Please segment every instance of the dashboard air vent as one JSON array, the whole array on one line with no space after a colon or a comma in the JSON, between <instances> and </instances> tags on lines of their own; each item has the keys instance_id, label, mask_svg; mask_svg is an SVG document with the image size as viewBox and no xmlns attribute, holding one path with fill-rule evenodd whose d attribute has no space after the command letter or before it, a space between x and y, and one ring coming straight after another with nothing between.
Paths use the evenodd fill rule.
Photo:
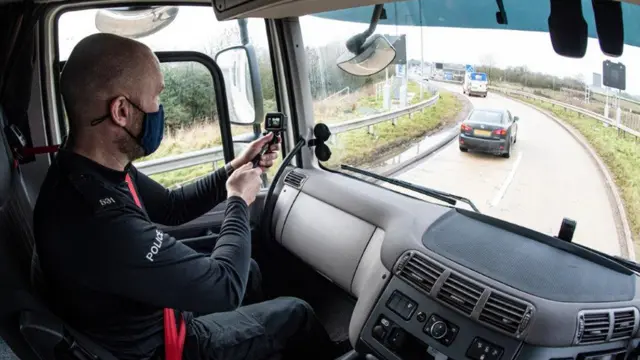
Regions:
<instances>
[{"instance_id":1,"label":"dashboard air vent","mask_svg":"<svg viewBox=\"0 0 640 360\"><path fill-rule=\"evenodd\" d=\"M493 291L489 296L479 316L479 320L511 334L516 334L525 328L520 326L526 318L530 317L530 312L527 304L502 296Z\"/></svg>"},{"instance_id":2,"label":"dashboard air vent","mask_svg":"<svg viewBox=\"0 0 640 360\"><path fill-rule=\"evenodd\" d=\"M611 340L615 340L624 339L628 338L632 336L636 325L636 312L632 309L619 310L614 312L614 318L613 331Z\"/></svg>"},{"instance_id":3,"label":"dashboard air vent","mask_svg":"<svg viewBox=\"0 0 640 360\"><path fill-rule=\"evenodd\" d=\"M306 176L295 171L295 170L291 170L286 176L284 180L284 183L291 186L299 189L302 184L306 178Z\"/></svg>"},{"instance_id":4,"label":"dashboard air vent","mask_svg":"<svg viewBox=\"0 0 640 360\"><path fill-rule=\"evenodd\" d=\"M428 294L443 271L443 268L427 260L423 257L415 253L405 262L403 262L398 270L398 276L420 290Z\"/></svg>"},{"instance_id":5,"label":"dashboard air vent","mask_svg":"<svg viewBox=\"0 0 640 360\"><path fill-rule=\"evenodd\" d=\"M578 333L578 343L580 344L604 342L607 339L611 323L610 312L606 309L601 311L589 311L581 312L579 316Z\"/></svg>"},{"instance_id":6,"label":"dashboard air vent","mask_svg":"<svg viewBox=\"0 0 640 360\"><path fill-rule=\"evenodd\" d=\"M451 273L449 277L444 282L437 296L437 298L454 308L459 310L468 315L470 315L478 302L484 290L483 288L455 274Z\"/></svg>"}]
</instances>

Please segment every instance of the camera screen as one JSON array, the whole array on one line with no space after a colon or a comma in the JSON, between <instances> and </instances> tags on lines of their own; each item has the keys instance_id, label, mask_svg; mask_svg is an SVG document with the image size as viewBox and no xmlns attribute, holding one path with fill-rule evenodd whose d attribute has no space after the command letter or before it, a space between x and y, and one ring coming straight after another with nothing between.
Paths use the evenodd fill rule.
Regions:
<instances>
[{"instance_id":1,"label":"camera screen","mask_svg":"<svg viewBox=\"0 0 640 360\"><path fill-rule=\"evenodd\" d=\"M265 116L265 130L270 131L283 131L285 127L285 118L283 114L279 113L270 113Z\"/></svg>"}]
</instances>

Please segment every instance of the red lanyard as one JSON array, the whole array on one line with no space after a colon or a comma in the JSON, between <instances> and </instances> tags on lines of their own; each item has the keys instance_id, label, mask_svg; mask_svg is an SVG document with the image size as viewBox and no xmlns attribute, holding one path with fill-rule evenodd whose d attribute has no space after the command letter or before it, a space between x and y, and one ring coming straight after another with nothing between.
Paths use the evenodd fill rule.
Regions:
<instances>
[{"instance_id":1,"label":"red lanyard","mask_svg":"<svg viewBox=\"0 0 640 360\"><path fill-rule=\"evenodd\" d=\"M164 308L164 326L165 348L165 360L181 360L186 334L186 325L184 320L181 316L180 323L180 329L178 333L176 326L175 311L170 308ZM135 203L138 207L142 208L140 201L130 176L127 172L125 179L126 181Z\"/></svg>"}]
</instances>

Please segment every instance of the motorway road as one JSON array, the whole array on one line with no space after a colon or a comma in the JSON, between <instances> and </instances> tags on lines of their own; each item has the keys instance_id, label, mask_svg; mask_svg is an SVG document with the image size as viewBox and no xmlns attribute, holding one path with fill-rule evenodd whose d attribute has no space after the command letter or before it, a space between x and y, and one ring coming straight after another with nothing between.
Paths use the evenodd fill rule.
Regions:
<instances>
[{"instance_id":1,"label":"motorway road","mask_svg":"<svg viewBox=\"0 0 640 360\"><path fill-rule=\"evenodd\" d=\"M395 176L399 179L466 197L472 200L482 213L534 229L550 235L557 235L563 216L578 221L573 241L612 255L620 255L619 235L614 210L615 204L610 198L603 178L596 164L587 152L570 134L554 121L525 105L490 92L487 98L473 97L469 98L474 107L506 107L515 116L519 116L519 129L516 143L509 159L486 154L460 152L456 139L423 161ZM445 89L461 93L461 86L452 84L437 84ZM397 189L414 196L413 192ZM427 197L421 197L430 201L438 201ZM460 207L468 208L464 203Z\"/></svg>"}]
</instances>

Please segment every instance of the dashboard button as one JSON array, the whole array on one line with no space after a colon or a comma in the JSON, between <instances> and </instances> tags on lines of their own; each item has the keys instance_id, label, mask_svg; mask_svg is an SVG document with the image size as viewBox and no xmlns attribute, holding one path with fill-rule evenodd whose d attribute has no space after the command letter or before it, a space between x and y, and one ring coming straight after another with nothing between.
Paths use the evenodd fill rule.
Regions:
<instances>
[{"instance_id":1,"label":"dashboard button","mask_svg":"<svg viewBox=\"0 0 640 360\"><path fill-rule=\"evenodd\" d=\"M442 321L437 321L432 325L430 329L430 333L433 338L438 340L443 338L447 333L447 325Z\"/></svg>"},{"instance_id":2,"label":"dashboard button","mask_svg":"<svg viewBox=\"0 0 640 360\"><path fill-rule=\"evenodd\" d=\"M450 324L449 325L449 330L446 335L442 340L441 338L441 343L448 346L449 345L454 341L458 332L458 327L454 325Z\"/></svg>"},{"instance_id":3,"label":"dashboard button","mask_svg":"<svg viewBox=\"0 0 640 360\"><path fill-rule=\"evenodd\" d=\"M386 328L390 326L390 321L387 319L383 317L380 320L380 324Z\"/></svg>"},{"instance_id":4,"label":"dashboard button","mask_svg":"<svg viewBox=\"0 0 640 360\"><path fill-rule=\"evenodd\" d=\"M388 341L389 344L392 348L397 349L401 348L404 344L405 340L405 331L399 328L395 328L390 335Z\"/></svg>"},{"instance_id":5,"label":"dashboard button","mask_svg":"<svg viewBox=\"0 0 640 360\"><path fill-rule=\"evenodd\" d=\"M423 322L426 321L426 314L423 312L418 312L416 316L416 318L419 322Z\"/></svg>"},{"instance_id":6,"label":"dashboard button","mask_svg":"<svg viewBox=\"0 0 640 360\"><path fill-rule=\"evenodd\" d=\"M377 325L373 327L372 332L373 337L378 340L381 341L383 340L386 334L386 330L384 329L382 325Z\"/></svg>"},{"instance_id":7,"label":"dashboard button","mask_svg":"<svg viewBox=\"0 0 640 360\"><path fill-rule=\"evenodd\" d=\"M489 353L487 353L487 357L486 360L499 360L501 356L503 351L501 348L494 346L492 346Z\"/></svg>"},{"instance_id":8,"label":"dashboard button","mask_svg":"<svg viewBox=\"0 0 640 360\"><path fill-rule=\"evenodd\" d=\"M407 298L406 297L401 310L400 309L401 314L400 315L406 320L410 319L415 311L416 309L416 303L411 300Z\"/></svg>"},{"instance_id":9,"label":"dashboard button","mask_svg":"<svg viewBox=\"0 0 640 360\"><path fill-rule=\"evenodd\" d=\"M401 293L396 290L391 296L387 302L387 307L405 320L409 320L415 311L417 307L417 303L413 301Z\"/></svg>"},{"instance_id":10,"label":"dashboard button","mask_svg":"<svg viewBox=\"0 0 640 360\"><path fill-rule=\"evenodd\" d=\"M470 346L467 351L467 357L477 360L499 360L501 357L503 352L502 348L479 338L475 338Z\"/></svg>"},{"instance_id":11,"label":"dashboard button","mask_svg":"<svg viewBox=\"0 0 640 360\"><path fill-rule=\"evenodd\" d=\"M398 307L399 302L401 298L398 293L399 292L394 292L389 299L387 303L387 307L395 312Z\"/></svg>"}]
</instances>

